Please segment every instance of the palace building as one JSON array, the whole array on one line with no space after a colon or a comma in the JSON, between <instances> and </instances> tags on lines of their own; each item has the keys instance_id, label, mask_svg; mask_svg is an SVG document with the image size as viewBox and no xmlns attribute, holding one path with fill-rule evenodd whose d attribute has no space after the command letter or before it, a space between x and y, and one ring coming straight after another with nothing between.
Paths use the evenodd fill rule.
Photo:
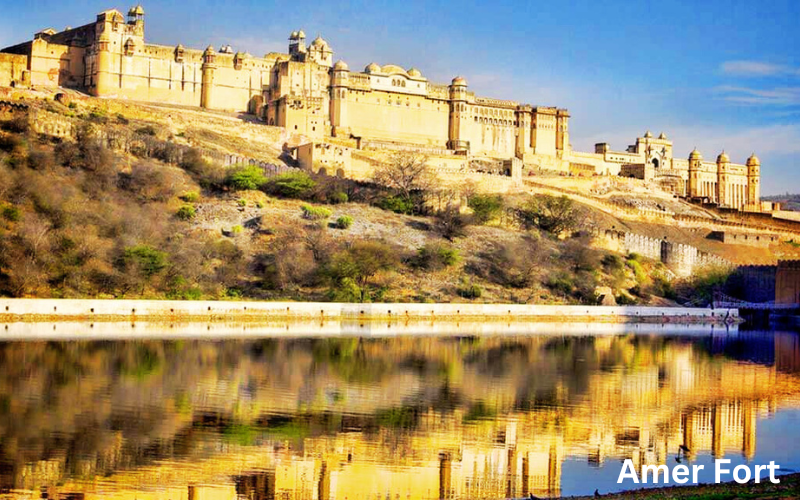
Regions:
<instances>
[{"instance_id":1,"label":"palace building","mask_svg":"<svg viewBox=\"0 0 800 500\"><path fill-rule=\"evenodd\" d=\"M375 146L385 149L416 149L440 157L440 164L463 165L464 159L492 160L512 167L497 170L518 177L525 170L551 170L573 175L604 175L632 177L657 184L676 195L739 210L758 212L770 209L759 200L760 162L754 154L743 164L733 163L724 151L713 161L706 161L696 149L687 159L673 158L673 143L663 134L656 138L648 132L625 151L612 151L607 143L597 144L593 153L573 151L569 139L569 112L565 109L477 96L460 75L447 84L432 83L418 69L372 63L360 71L352 71L344 61L334 62L332 46L319 35L308 44L303 30L291 32L287 53L270 53L258 58L228 46L201 50L145 43L145 9L136 5L125 16L115 8L99 13L94 22L59 32L50 28L40 31L30 41L0 50L0 86L75 87L95 96L191 106L256 114L269 125L282 127L317 144L331 137L353 141L357 148ZM325 147L311 147L310 153L328 151ZM347 172L346 164L335 171Z\"/></svg>"}]
</instances>

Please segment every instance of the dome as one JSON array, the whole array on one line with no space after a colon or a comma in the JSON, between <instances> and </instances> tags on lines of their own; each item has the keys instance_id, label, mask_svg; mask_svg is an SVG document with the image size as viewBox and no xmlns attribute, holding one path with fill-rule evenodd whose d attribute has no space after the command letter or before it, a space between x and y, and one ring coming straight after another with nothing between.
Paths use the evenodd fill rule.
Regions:
<instances>
[{"instance_id":1,"label":"dome","mask_svg":"<svg viewBox=\"0 0 800 500\"><path fill-rule=\"evenodd\" d=\"M421 73L418 69L414 68L410 68L407 72L408 76L415 78L419 78L423 76L422 75Z\"/></svg>"},{"instance_id":2,"label":"dome","mask_svg":"<svg viewBox=\"0 0 800 500\"><path fill-rule=\"evenodd\" d=\"M699 152L695 147L691 153L690 152L689 159L692 160L696 159L698 160L702 160L702 156L700 152Z\"/></svg>"},{"instance_id":3,"label":"dome","mask_svg":"<svg viewBox=\"0 0 800 500\"><path fill-rule=\"evenodd\" d=\"M375 63L373 62L366 66L364 72L369 74L376 73L380 73L381 71L381 67Z\"/></svg>"},{"instance_id":4,"label":"dome","mask_svg":"<svg viewBox=\"0 0 800 500\"><path fill-rule=\"evenodd\" d=\"M298 39L303 39L307 37L302 29L298 31L297 34Z\"/></svg>"},{"instance_id":5,"label":"dome","mask_svg":"<svg viewBox=\"0 0 800 500\"><path fill-rule=\"evenodd\" d=\"M662 140L666 140L667 139L667 135L666 137L665 133L661 132L658 138L658 139Z\"/></svg>"},{"instance_id":6,"label":"dome","mask_svg":"<svg viewBox=\"0 0 800 500\"><path fill-rule=\"evenodd\" d=\"M726 154L724 150L723 150L717 158L717 163L729 163L730 159L728 155Z\"/></svg>"},{"instance_id":7,"label":"dome","mask_svg":"<svg viewBox=\"0 0 800 500\"><path fill-rule=\"evenodd\" d=\"M644 137L645 138L652 138L653 136L652 134L649 130L645 132Z\"/></svg>"},{"instance_id":8,"label":"dome","mask_svg":"<svg viewBox=\"0 0 800 500\"><path fill-rule=\"evenodd\" d=\"M321 36L317 36L312 43L312 46L315 47L319 48L323 48L324 49L329 47L328 43Z\"/></svg>"},{"instance_id":9,"label":"dome","mask_svg":"<svg viewBox=\"0 0 800 500\"><path fill-rule=\"evenodd\" d=\"M746 162L747 166L760 166L760 159L754 154L756 153L752 153L750 157L748 158Z\"/></svg>"},{"instance_id":10,"label":"dome","mask_svg":"<svg viewBox=\"0 0 800 500\"><path fill-rule=\"evenodd\" d=\"M290 35L289 40L296 40L298 36L298 32L297 31L293 31Z\"/></svg>"},{"instance_id":11,"label":"dome","mask_svg":"<svg viewBox=\"0 0 800 500\"><path fill-rule=\"evenodd\" d=\"M467 84L466 80L462 77L461 76L457 76L452 80L451 84L453 85L466 86Z\"/></svg>"},{"instance_id":12,"label":"dome","mask_svg":"<svg viewBox=\"0 0 800 500\"><path fill-rule=\"evenodd\" d=\"M390 75L395 75L399 74L404 76L408 76L407 72L401 67L393 64L384 65L381 69L382 73Z\"/></svg>"},{"instance_id":13,"label":"dome","mask_svg":"<svg viewBox=\"0 0 800 500\"><path fill-rule=\"evenodd\" d=\"M334 64L333 69L339 71L345 71L350 70L348 66L344 61L340 60Z\"/></svg>"},{"instance_id":14,"label":"dome","mask_svg":"<svg viewBox=\"0 0 800 500\"><path fill-rule=\"evenodd\" d=\"M128 13L129 16L143 16L145 13L143 8L140 4L136 6L131 8Z\"/></svg>"},{"instance_id":15,"label":"dome","mask_svg":"<svg viewBox=\"0 0 800 500\"><path fill-rule=\"evenodd\" d=\"M212 45L210 45L205 49L204 54L212 54L214 53L214 49Z\"/></svg>"}]
</instances>

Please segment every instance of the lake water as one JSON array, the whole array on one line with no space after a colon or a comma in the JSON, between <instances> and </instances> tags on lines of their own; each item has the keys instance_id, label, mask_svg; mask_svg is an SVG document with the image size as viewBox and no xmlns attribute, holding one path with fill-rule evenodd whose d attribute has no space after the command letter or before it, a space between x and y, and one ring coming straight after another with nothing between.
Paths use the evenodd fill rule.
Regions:
<instances>
[{"instance_id":1,"label":"lake water","mask_svg":"<svg viewBox=\"0 0 800 500\"><path fill-rule=\"evenodd\" d=\"M646 326L635 333L595 335L459 336L252 338L214 341L187 338L110 341L17 341L0 343L0 493L12 498L168 500L265 499L462 499L591 494L635 487L631 482L616 484L624 458L638 464L710 464L714 457L731 458L732 464L777 462L786 470L800 470L800 339L797 333L770 331L693 331L689 333L648 333Z\"/></svg>"}]
</instances>

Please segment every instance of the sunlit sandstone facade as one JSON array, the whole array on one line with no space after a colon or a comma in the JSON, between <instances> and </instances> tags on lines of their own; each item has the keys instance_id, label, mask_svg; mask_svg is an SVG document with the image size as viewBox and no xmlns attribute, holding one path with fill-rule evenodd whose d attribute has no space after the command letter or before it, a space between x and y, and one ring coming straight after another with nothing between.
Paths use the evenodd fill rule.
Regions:
<instances>
[{"instance_id":1,"label":"sunlit sandstone facade","mask_svg":"<svg viewBox=\"0 0 800 500\"><path fill-rule=\"evenodd\" d=\"M466 79L457 76L447 85L432 83L418 69L371 63L362 71L351 71L344 61L333 63L333 48L320 36L307 45L304 31L291 32L287 54L271 53L259 58L225 47L200 50L144 43L144 10L139 6L131 8L126 16L114 8L98 14L95 22L58 32L49 28L35 34L33 40L3 50L0 56L0 85L62 86L84 89L93 95L255 113L269 123L319 143L330 137L355 139L359 147L412 148L443 157L518 159L528 169L554 170L575 175L621 175L654 182L676 194L727 208L758 212L770 209L759 200L760 164L754 154L744 165L732 163L724 151L715 162L705 161L695 149L687 159L673 158L673 143L663 134L656 139L648 132L625 151L612 151L606 143L597 144L593 153L573 151L569 141L569 112L563 109L481 97L469 90ZM350 172L348 159L342 166L331 171Z\"/></svg>"}]
</instances>

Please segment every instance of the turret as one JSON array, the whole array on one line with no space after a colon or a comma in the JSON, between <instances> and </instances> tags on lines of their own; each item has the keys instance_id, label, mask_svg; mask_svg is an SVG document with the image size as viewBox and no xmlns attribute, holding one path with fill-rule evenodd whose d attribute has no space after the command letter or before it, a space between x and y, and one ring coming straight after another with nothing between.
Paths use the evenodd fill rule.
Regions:
<instances>
[{"instance_id":1,"label":"turret","mask_svg":"<svg viewBox=\"0 0 800 500\"><path fill-rule=\"evenodd\" d=\"M291 33L289 40L289 51L290 57L294 60L303 60L306 54L305 35L302 29Z\"/></svg>"},{"instance_id":2,"label":"turret","mask_svg":"<svg viewBox=\"0 0 800 500\"><path fill-rule=\"evenodd\" d=\"M719 206L727 206L731 205L731 200L729 188L729 174L730 158L724 151L716 158L718 179L717 184L717 202Z\"/></svg>"},{"instance_id":3,"label":"turret","mask_svg":"<svg viewBox=\"0 0 800 500\"><path fill-rule=\"evenodd\" d=\"M320 36L318 36L311 44L308 51L309 58L316 63L330 68L332 65L333 52L328 43Z\"/></svg>"},{"instance_id":4,"label":"turret","mask_svg":"<svg viewBox=\"0 0 800 500\"><path fill-rule=\"evenodd\" d=\"M568 122L570 115L566 109L558 109L557 112L556 137L556 147L557 153L563 154L564 151L569 149L569 135Z\"/></svg>"},{"instance_id":5,"label":"turret","mask_svg":"<svg viewBox=\"0 0 800 500\"><path fill-rule=\"evenodd\" d=\"M459 152L466 153L469 149L469 143L461 138L466 135L467 113L467 81L462 77L458 76L453 79L449 88L450 92L450 113L449 136L448 148Z\"/></svg>"},{"instance_id":6,"label":"turret","mask_svg":"<svg viewBox=\"0 0 800 500\"><path fill-rule=\"evenodd\" d=\"M127 16L127 24L132 27L134 34L141 36L145 35L144 34L144 17L145 13L143 8L141 5L137 5L129 10Z\"/></svg>"},{"instance_id":7,"label":"turret","mask_svg":"<svg viewBox=\"0 0 800 500\"><path fill-rule=\"evenodd\" d=\"M331 101L330 108L332 131L332 135L337 136L344 136L349 135L348 130L347 103L349 88L349 67L345 62L340 60L333 67L333 71L331 89Z\"/></svg>"},{"instance_id":8,"label":"turret","mask_svg":"<svg viewBox=\"0 0 800 500\"><path fill-rule=\"evenodd\" d=\"M202 74L201 101L201 107L211 109L213 104L213 97L212 92L214 84L214 80L216 67L216 53L214 50L213 46L209 45L203 54L203 63L201 68Z\"/></svg>"},{"instance_id":9,"label":"turret","mask_svg":"<svg viewBox=\"0 0 800 500\"><path fill-rule=\"evenodd\" d=\"M698 198L704 196L701 192L700 176L702 157L701 153L695 148L690 154L688 160L688 171L689 173L687 194L689 198Z\"/></svg>"},{"instance_id":10,"label":"turret","mask_svg":"<svg viewBox=\"0 0 800 500\"><path fill-rule=\"evenodd\" d=\"M747 170L747 183L748 189L747 202L752 208L757 210L760 205L760 160L753 152L746 162Z\"/></svg>"}]
</instances>

